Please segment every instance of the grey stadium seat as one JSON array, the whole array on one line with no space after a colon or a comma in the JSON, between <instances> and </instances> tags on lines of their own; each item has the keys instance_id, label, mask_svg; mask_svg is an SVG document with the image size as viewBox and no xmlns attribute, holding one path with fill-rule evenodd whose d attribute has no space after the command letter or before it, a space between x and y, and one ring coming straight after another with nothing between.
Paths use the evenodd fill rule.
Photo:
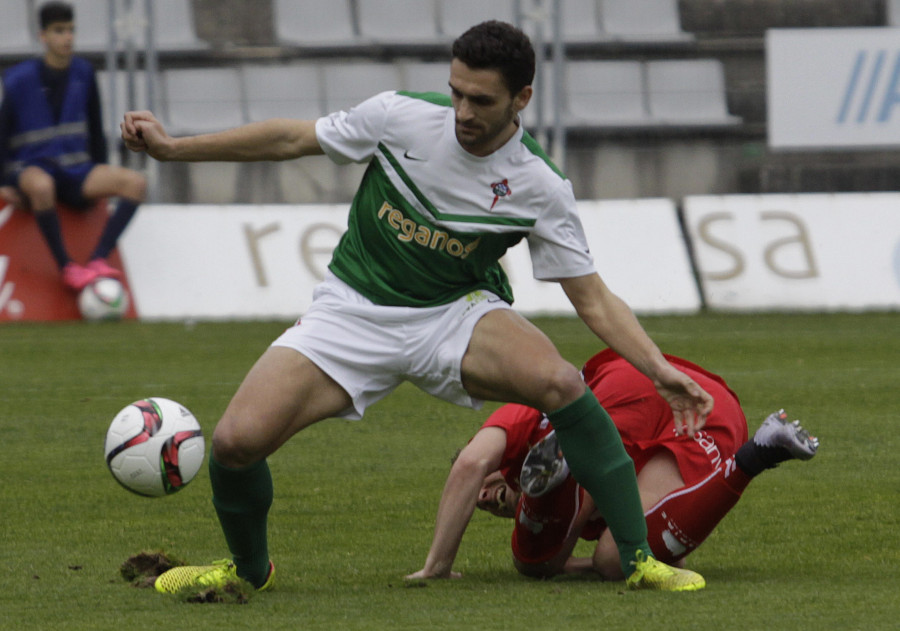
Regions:
<instances>
[{"instance_id":1,"label":"grey stadium seat","mask_svg":"<svg viewBox=\"0 0 900 631\"><path fill-rule=\"evenodd\" d=\"M380 92L401 88L398 67L394 63L366 62L328 62L323 65L325 108L327 112L347 109Z\"/></svg>"},{"instance_id":2,"label":"grey stadium seat","mask_svg":"<svg viewBox=\"0 0 900 631\"><path fill-rule=\"evenodd\" d=\"M36 26L33 19L33 14L29 9L29 3L19 0L0 0L0 39L0 54L34 54L39 51L40 47L34 33Z\"/></svg>"},{"instance_id":3,"label":"grey stadium seat","mask_svg":"<svg viewBox=\"0 0 900 631\"><path fill-rule=\"evenodd\" d=\"M568 126L640 126L648 123L643 82L643 69L640 61L607 61L586 60L568 62L565 67L565 108L564 120Z\"/></svg>"},{"instance_id":4,"label":"grey stadium seat","mask_svg":"<svg viewBox=\"0 0 900 631\"><path fill-rule=\"evenodd\" d=\"M729 125L739 123L741 118L729 114L726 101L726 89L724 71L721 61L714 59L690 59L686 60L663 60L646 62L649 111L654 122L659 124L716 125Z\"/></svg>"},{"instance_id":5,"label":"grey stadium seat","mask_svg":"<svg viewBox=\"0 0 900 631\"><path fill-rule=\"evenodd\" d=\"M154 26L154 47L160 51L187 51L209 49L209 44L196 36L191 0L153 0L150 4L152 12L152 22ZM101 52L107 50L110 40L110 20L108 0L70 0L75 11L76 31L76 51ZM138 50L144 50L147 44L143 19L144 3L135 1L132 6L138 19L133 24L137 30L134 34L134 44ZM126 24L129 18L122 0L116 0L116 24ZM117 50L122 50L126 47L125 33L117 31L115 37Z\"/></svg>"},{"instance_id":6,"label":"grey stadium seat","mask_svg":"<svg viewBox=\"0 0 900 631\"><path fill-rule=\"evenodd\" d=\"M608 37L621 40L663 42L690 41L692 37L681 30L678 0L600 0L602 29Z\"/></svg>"},{"instance_id":7,"label":"grey stadium seat","mask_svg":"<svg viewBox=\"0 0 900 631\"><path fill-rule=\"evenodd\" d=\"M101 52L107 50L110 42L110 23L109 8L107 0L70 0L75 13L76 28L75 39L75 50L83 52Z\"/></svg>"},{"instance_id":8,"label":"grey stadium seat","mask_svg":"<svg viewBox=\"0 0 900 631\"><path fill-rule=\"evenodd\" d=\"M124 113L130 109L128 101L128 79L126 71L115 71L114 82L115 98L113 103L110 81L111 77L111 72L102 70L97 72L97 80L103 108L104 126L110 128L106 131L114 137L119 135L118 123L124 118ZM134 78L134 98L133 109L146 109L150 108L147 86L146 73L142 71L136 71ZM159 96L158 86L155 95ZM114 122L110 127L110 120Z\"/></svg>"},{"instance_id":9,"label":"grey stadium seat","mask_svg":"<svg viewBox=\"0 0 900 631\"><path fill-rule=\"evenodd\" d=\"M434 0L391 0L387 2L383 0L357 0L357 6L360 37L363 41L392 44L433 44L438 34L436 8Z\"/></svg>"},{"instance_id":10,"label":"grey stadium seat","mask_svg":"<svg viewBox=\"0 0 900 631\"><path fill-rule=\"evenodd\" d=\"M448 84L450 69L449 61L440 61L438 62L408 62L401 64L400 69L402 79L401 84L403 89L416 92L438 92L444 94L449 94L449 88Z\"/></svg>"},{"instance_id":11,"label":"grey stadium seat","mask_svg":"<svg viewBox=\"0 0 900 631\"><path fill-rule=\"evenodd\" d=\"M170 69L162 72L162 78L165 107L165 120L173 131L179 133L201 133L215 131L242 125L246 120L240 73L237 68L191 68L189 69Z\"/></svg>"},{"instance_id":12,"label":"grey stadium seat","mask_svg":"<svg viewBox=\"0 0 900 631\"><path fill-rule=\"evenodd\" d=\"M241 69L246 97L248 120L255 121L279 117L306 119L315 119L325 113L318 62L294 62L284 65L245 64Z\"/></svg>"},{"instance_id":13,"label":"grey stadium seat","mask_svg":"<svg viewBox=\"0 0 900 631\"><path fill-rule=\"evenodd\" d=\"M206 49L210 47L208 43L196 36L195 26L191 0L152 0L152 6L154 29L154 44L156 49L160 51L186 51ZM143 35L139 41L144 45Z\"/></svg>"},{"instance_id":14,"label":"grey stadium seat","mask_svg":"<svg viewBox=\"0 0 900 631\"><path fill-rule=\"evenodd\" d=\"M283 44L306 46L344 46L353 45L359 42L355 31L350 0L275 0L273 7L274 21L277 40Z\"/></svg>"},{"instance_id":15,"label":"grey stadium seat","mask_svg":"<svg viewBox=\"0 0 900 631\"><path fill-rule=\"evenodd\" d=\"M453 0L438 2L440 30L446 38L455 39L470 27L486 20L495 19L515 23L514 0Z\"/></svg>"},{"instance_id":16,"label":"grey stadium seat","mask_svg":"<svg viewBox=\"0 0 900 631\"><path fill-rule=\"evenodd\" d=\"M562 15L562 30L563 40L568 43L578 43L595 42L602 39L602 32L601 32L598 0L560 0ZM550 31L545 31L549 36Z\"/></svg>"}]
</instances>

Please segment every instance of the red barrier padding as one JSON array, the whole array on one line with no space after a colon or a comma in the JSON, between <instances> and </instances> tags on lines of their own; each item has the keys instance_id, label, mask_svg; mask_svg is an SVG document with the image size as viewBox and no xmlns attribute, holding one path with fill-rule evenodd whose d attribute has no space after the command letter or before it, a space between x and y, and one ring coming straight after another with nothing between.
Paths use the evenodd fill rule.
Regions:
<instances>
[{"instance_id":1,"label":"red barrier padding","mask_svg":"<svg viewBox=\"0 0 900 631\"><path fill-rule=\"evenodd\" d=\"M81 319L77 304L77 294L62 284L59 271L34 218L31 214L11 206L0 208L0 321L52 321ZM108 217L105 200L86 210L76 210L63 206L58 209L64 242L73 261L85 264L98 240ZM114 251L108 259L111 265L125 272L123 283L131 294L127 276L118 253ZM125 318L136 318L132 299Z\"/></svg>"}]
</instances>

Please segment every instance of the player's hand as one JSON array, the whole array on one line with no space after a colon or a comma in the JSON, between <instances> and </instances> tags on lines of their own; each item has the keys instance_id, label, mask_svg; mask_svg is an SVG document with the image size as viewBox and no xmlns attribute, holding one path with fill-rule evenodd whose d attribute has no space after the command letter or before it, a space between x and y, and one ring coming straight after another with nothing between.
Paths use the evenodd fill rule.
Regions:
<instances>
[{"instance_id":1,"label":"player's hand","mask_svg":"<svg viewBox=\"0 0 900 631\"><path fill-rule=\"evenodd\" d=\"M124 143L127 148L136 152L145 152L152 157L162 160L166 159L166 151L171 143L172 139L166 132L162 124L148 111L135 111L126 113L123 121L120 126Z\"/></svg>"},{"instance_id":2,"label":"player's hand","mask_svg":"<svg viewBox=\"0 0 900 631\"><path fill-rule=\"evenodd\" d=\"M669 404L673 412L676 431L679 435L687 435L693 437L705 424L708 414L712 411L714 403L713 398L686 374L672 367L663 377L658 379L655 383L657 390Z\"/></svg>"},{"instance_id":3,"label":"player's hand","mask_svg":"<svg viewBox=\"0 0 900 631\"><path fill-rule=\"evenodd\" d=\"M12 205L21 208L23 207L23 200L14 186L2 186L0 189L0 206Z\"/></svg>"},{"instance_id":4,"label":"player's hand","mask_svg":"<svg viewBox=\"0 0 900 631\"><path fill-rule=\"evenodd\" d=\"M427 572L424 568L422 570L406 576L405 580L414 580L437 579L448 578L457 579L462 578L462 574L458 572L450 571L445 574L435 574Z\"/></svg>"}]
</instances>

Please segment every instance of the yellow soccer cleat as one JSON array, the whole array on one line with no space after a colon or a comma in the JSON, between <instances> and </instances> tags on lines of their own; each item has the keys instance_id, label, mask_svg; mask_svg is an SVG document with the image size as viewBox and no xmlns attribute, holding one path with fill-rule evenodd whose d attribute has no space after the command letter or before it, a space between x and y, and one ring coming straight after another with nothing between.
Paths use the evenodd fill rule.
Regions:
<instances>
[{"instance_id":1,"label":"yellow soccer cleat","mask_svg":"<svg viewBox=\"0 0 900 631\"><path fill-rule=\"evenodd\" d=\"M211 565L201 566L182 566L173 568L160 575L155 582L155 588L158 592L173 594L187 588L222 588L231 583L239 581L233 561L227 560L214 561ZM274 565L270 560L268 573L265 583L256 591L262 591L270 589L274 582L275 570Z\"/></svg>"},{"instance_id":2,"label":"yellow soccer cleat","mask_svg":"<svg viewBox=\"0 0 900 631\"><path fill-rule=\"evenodd\" d=\"M637 550L635 560L630 563L636 569L626 580L626 584L629 589L647 589L663 591L695 591L705 588L707 581L699 574L689 570L675 568L661 562L652 557L645 554L643 550Z\"/></svg>"},{"instance_id":3,"label":"yellow soccer cleat","mask_svg":"<svg viewBox=\"0 0 900 631\"><path fill-rule=\"evenodd\" d=\"M227 559L214 562L210 565L202 566L181 566L173 568L163 573L156 579L154 587L158 592L172 594L186 588L224 587L227 583L237 580L236 568L233 562Z\"/></svg>"},{"instance_id":4,"label":"yellow soccer cleat","mask_svg":"<svg viewBox=\"0 0 900 631\"><path fill-rule=\"evenodd\" d=\"M263 585L258 588L257 591L265 591L269 590L273 586L275 579L275 569L274 565L270 560L268 574L266 580Z\"/></svg>"}]
</instances>

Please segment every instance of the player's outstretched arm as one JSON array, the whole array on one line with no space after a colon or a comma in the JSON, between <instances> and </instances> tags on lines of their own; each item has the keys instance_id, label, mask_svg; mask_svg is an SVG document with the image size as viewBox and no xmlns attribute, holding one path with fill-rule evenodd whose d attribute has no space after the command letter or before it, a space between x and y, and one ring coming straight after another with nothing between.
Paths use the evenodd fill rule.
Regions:
<instances>
[{"instance_id":1,"label":"player's outstretched arm","mask_svg":"<svg viewBox=\"0 0 900 631\"><path fill-rule=\"evenodd\" d=\"M691 436L705 424L706 418L713 406L713 398L687 375L670 364L647 334L629 307L609 289L596 273L586 276L562 279L560 283L579 316L597 336L654 382L656 388L672 407L677 430Z\"/></svg>"},{"instance_id":2,"label":"player's outstretched arm","mask_svg":"<svg viewBox=\"0 0 900 631\"><path fill-rule=\"evenodd\" d=\"M438 509L433 540L424 566L421 570L405 577L409 579L440 578L459 578L460 574L452 572L452 567L464 533L474 511L482 485L487 474L498 469L506 444L506 431L497 427L488 427L480 430L458 456L446 481Z\"/></svg>"},{"instance_id":3,"label":"player's outstretched arm","mask_svg":"<svg viewBox=\"0 0 900 631\"><path fill-rule=\"evenodd\" d=\"M270 119L215 133L181 137L172 137L150 111L127 112L120 127L124 144L132 151L143 152L160 161L224 161L231 162L254 161L279 161L324 153L318 142L315 131L315 121L287 119Z\"/></svg>"}]
</instances>

